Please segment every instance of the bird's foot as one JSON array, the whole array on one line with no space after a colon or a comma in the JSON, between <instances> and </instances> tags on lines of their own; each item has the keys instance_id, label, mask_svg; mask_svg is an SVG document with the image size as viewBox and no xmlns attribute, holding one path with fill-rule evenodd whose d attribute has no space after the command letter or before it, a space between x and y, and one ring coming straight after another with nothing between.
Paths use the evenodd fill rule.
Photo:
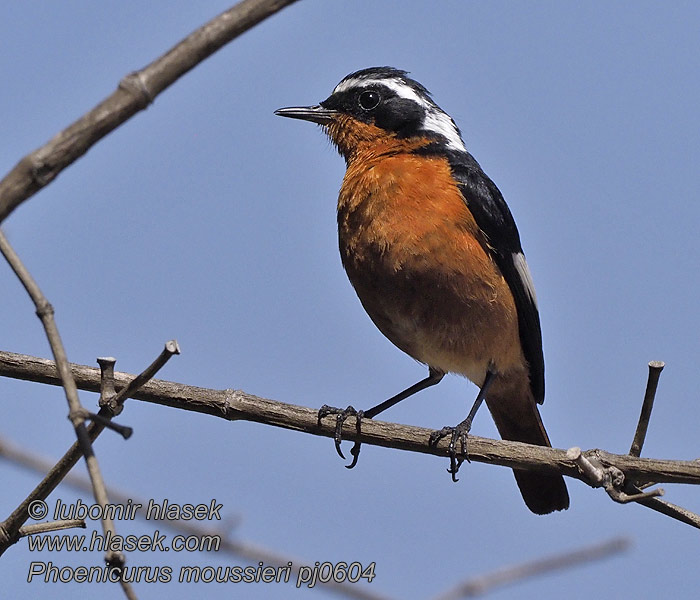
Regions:
<instances>
[{"instance_id":1,"label":"bird's foot","mask_svg":"<svg viewBox=\"0 0 700 600\"><path fill-rule=\"evenodd\" d=\"M444 427L440 430L432 432L429 439L429 445L436 446L439 441L445 437L450 436L450 442L448 448L448 455L450 459L450 467L446 470L451 474L453 482L458 482L456 475L465 459L470 462L468 454L468 435L472 425L471 419L467 418L455 427ZM458 440L460 445L459 454L463 457L457 457L457 444Z\"/></svg>"},{"instance_id":2,"label":"bird's foot","mask_svg":"<svg viewBox=\"0 0 700 600\"><path fill-rule=\"evenodd\" d=\"M318 412L317 421L320 426L322 418L331 415L337 415L334 437L335 447L339 456L344 459L346 458L341 450L342 434L342 429L343 425L349 416L354 416L356 421L356 429L358 436L361 432L361 423L363 416L363 411L358 411L351 406L344 409L337 408L327 405L323 405ZM351 450L352 461L346 468L351 469L355 467L359 459L361 444L359 440L354 443Z\"/></svg>"}]
</instances>

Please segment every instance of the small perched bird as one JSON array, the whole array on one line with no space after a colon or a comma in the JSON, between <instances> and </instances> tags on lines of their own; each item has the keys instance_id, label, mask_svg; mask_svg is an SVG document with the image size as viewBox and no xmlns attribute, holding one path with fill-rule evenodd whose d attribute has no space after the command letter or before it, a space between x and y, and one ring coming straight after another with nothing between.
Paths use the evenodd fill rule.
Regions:
<instances>
[{"instance_id":1,"label":"small perched bird","mask_svg":"<svg viewBox=\"0 0 700 600\"><path fill-rule=\"evenodd\" d=\"M454 480L461 461L456 459L458 441L465 456L468 431L479 406L484 399L503 439L544 446L551 446L537 407L544 399L544 365L539 315L533 283L513 217L497 187L468 152L454 120L434 103L428 90L401 70L389 67L375 67L354 72L343 79L328 98L316 106L281 108L275 114L320 124L346 160L347 168L338 197L337 216L342 264L367 313L382 333L401 350L429 367L428 377L365 412L323 406L318 417L336 413L336 445L339 455L343 421L355 414L359 433L361 418L371 418L412 394L438 383L447 372L464 375L481 388L468 417L461 424L433 433L431 443L450 435L451 472ZM533 513L544 514L569 508L569 496L562 476L555 473L514 470L515 477L526 504ZM351 468L356 464L361 445L355 443Z\"/></svg>"}]
</instances>

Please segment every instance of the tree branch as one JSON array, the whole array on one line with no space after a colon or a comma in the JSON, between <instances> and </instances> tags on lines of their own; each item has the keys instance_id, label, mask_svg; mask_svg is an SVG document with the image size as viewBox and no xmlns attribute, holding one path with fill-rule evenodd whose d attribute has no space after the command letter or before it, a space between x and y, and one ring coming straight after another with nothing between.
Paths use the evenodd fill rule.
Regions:
<instances>
[{"instance_id":1,"label":"tree branch","mask_svg":"<svg viewBox=\"0 0 700 600\"><path fill-rule=\"evenodd\" d=\"M63 530L74 528L86 528L86 522L82 519L73 519L71 520L66 520L38 523L21 527L19 530L19 537ZM90 482L88 480L86 487L86 491L92 491Z\"/></svg>"},{"instance_id":2,"label":"tree branch","mask_svg":"<svg viewBox=\"0 0 700 600\"><path fill-rule=\"evenodd\" d=\"M133 399L211 415L229 420L246 420L327 437L334 436L335 419L327 418L319 425L317 421L317 410L262 398L239 390L215 390L155 379L150 381L132 395ZM565 450L530 445L521 443L469 436L469 458L473 461L521 469L558 471L567 476L587 481ZM643 458L609 453L595 448L582 454L602 465L614 467L623 472L628 480L650 482L700 484L700 462ZM347 440L361 439L362 443L440 456L448 456L446 441L435 446L428 445L431 429L371 420L363 421L362 432L358 437L353 420L349 419L343 429L343 437ZM0 375L20 379L54 385L60 385L53 361L25 355L0 351ZM100 392L100 369L83 365L70 364L78 388L88 391ZM133 376L127 373L115 372L114 379L117 391L126 386Z\"/></svg>"},{"instance_id":3,"label":"tree branch","mask_svg":"<svg viewBox=\"0 0 700 600\"><path fill-rule=\"evenodd\" d=\"M145 109L161 92L190 70L226 44L274 13L291 4L297 0L244 0L196 30L160 57L141 70L128 75L120 82L116 91L75 122L59 133L43 146L24 157L0 182L0 223L4 220L15 208L53 180L64 169L84 154L97 142L141 110Z\"/></svg>"}]
</instances>

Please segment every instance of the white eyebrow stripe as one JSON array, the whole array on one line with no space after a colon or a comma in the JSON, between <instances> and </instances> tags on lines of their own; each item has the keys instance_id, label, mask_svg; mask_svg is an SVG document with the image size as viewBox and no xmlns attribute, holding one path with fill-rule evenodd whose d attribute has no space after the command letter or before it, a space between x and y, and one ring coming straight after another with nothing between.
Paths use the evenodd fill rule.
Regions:
<instances>
[{"instance_id":1,"label":"white eyebrow stripe","mask_svg":"<svg viewBox=\"0 0 700 600\"><path fill-rule=\"evenodd\" d=\"M529 268L524 255L521 251L517 253L513 253L512 258L515 267L534 306L537 308L537 300L533 282Z\"/></svg>"},{"instance_id":2,"label":"white eyebrow stripe","mask_svg":"<svg viewBox=\"0 0 700 600\"><path fill-rule=\"evenodd\" d=\"M360 76L345 80L339 83L333 90L332 94L344 92L356 86L369 81L373 83L379 84L385 81L384 79L372 79L371 76Z\"/></svg>"},{"instance_id":3,"label":"white eyebrow stripe","mask_svg":"<svg viewBox=\"0 0 700 600\"><path fill-rule=\"evenodd\" d=\"M342 82L333 90L333 94L343 92L359 85L382 85L389 88L400 97L413 101L425 109L425 117L422 124L422 129L441 135L447 140L447 145L450 149L460 152L467 152L453 119L433 103L427 100L412 88L399 79L393 78L383 78L379 79L359 76Z\"/></svg>"}]
</instances>

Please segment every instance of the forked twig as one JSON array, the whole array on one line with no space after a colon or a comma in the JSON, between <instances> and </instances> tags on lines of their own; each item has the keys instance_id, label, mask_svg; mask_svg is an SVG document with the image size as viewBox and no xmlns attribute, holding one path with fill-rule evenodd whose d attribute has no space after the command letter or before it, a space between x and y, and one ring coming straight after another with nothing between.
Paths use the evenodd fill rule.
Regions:
<instances>
[{"instance_id":1,"label":"forked twig","mask_svg":"<svg viewBox=\"0 0 700 600\"><path fill-rule=\"evenodd\" d=\"M20 504L5 521L0 523L0 556L10 546L17 541L17 533L21 527L29 518L28 507L34 500L45 500L48 496L67 475L82 455L77 441L52 468L37 486ZM154 375L167 361L170 357L179 352L178 344L174 340L167 343L164 349L152 364L142 373L138 377L141 382L147 382L146 377ZM95 440L105 428L101 423L94 421L86 428L91 441ZM109 409L102 407L99 414L108 419L110 413ZM131 377L124 384L127 388L137 377ZM56 374L54 364L55 384L60 386L60 380ZM98 390L100 378L98 369L93 369L98 373L97 384ZM119 406L123 403L126 397L122 397ZM71 363L71 372L74 367Z\"/></svg>"},{"instance_id":2,"label":"forked twig","mask_svg":"<svg viewBox=\"0 0 700 600\"><path fill-rule=\"evenodd\" d=\"M662 500L658 497L664 495L664 490L659 488L646 492L642 490L662 481L652 474L634 477L604 459L608 454L599 451L589 452L584 455L578 447L567 450L567 456L577 465L583 478L593 487L603 487L610 497L615 501L623 504L635 502L693 527L700 528L700 516L683 508ZM660 375L665 363L658 361L652 361L648 364L649 368L648 380L642 407L633 442L627 456L639 458L645 440Z\"/></svg>"}]
</instances>

